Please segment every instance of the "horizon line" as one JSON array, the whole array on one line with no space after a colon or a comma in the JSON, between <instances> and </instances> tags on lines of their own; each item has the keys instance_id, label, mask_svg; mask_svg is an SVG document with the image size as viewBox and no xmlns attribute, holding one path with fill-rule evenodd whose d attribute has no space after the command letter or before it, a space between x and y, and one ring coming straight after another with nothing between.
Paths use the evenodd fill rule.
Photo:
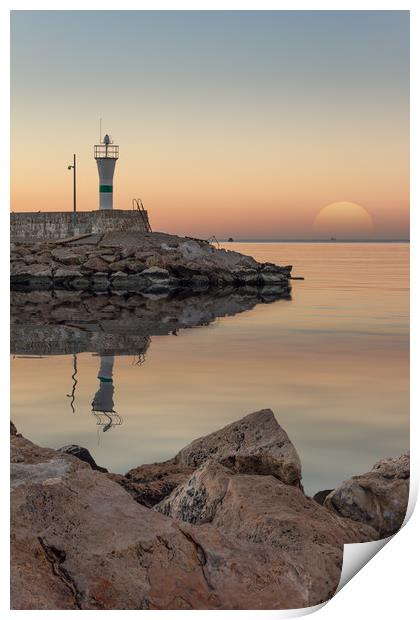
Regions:
<instances>
[{"instance_id":1,"label":"horizon line","mask_svg":"<svg viewBox=\"0 0 420 620\"><path fill-rule=\"evenodd\" d=\"M276 238L278 239L252 238L243 238L233 239L233 241L229 241L229 237L228 239L219 239L220 242L232 243L243 242L248 242L289 243L340 243L410 243L410 239L333 239L335 240L327 239L307 239L303 238L289 239Z\"/></svg>"}]
</instances>

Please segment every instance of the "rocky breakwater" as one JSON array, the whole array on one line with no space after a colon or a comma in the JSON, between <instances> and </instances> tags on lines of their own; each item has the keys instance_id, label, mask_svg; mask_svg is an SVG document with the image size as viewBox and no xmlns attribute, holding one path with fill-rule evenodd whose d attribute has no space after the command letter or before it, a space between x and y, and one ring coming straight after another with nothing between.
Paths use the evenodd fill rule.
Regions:
<instances>
[{"instance_id":1,"label":"rocky breakwater","mask_svg":"<svg viewBox=\"0 0 420 620\"><path fill-rule=\"evenodd\" d=\"M302 488L300 459L286 432L279 426L270 410L264 410L250 415L206 437L196 440L167 462L139 467L122 476L95 471L89 464L75 457L77 449L58 451L36 446L12 429L11 568L13 609L285 609L306 607L325 601L333 595L339 582L344 544L378 539L379 533L375 528L323 506L305 495Z\"/></svg>"},{"instance_id":2,"label":"rocky breakwater","mask_svg":"<svg viewBox=\"0 0 420 620\"><path fill-rule=\"evenodd\" d=\"M94 291L137 291L160 292L183 288L205 290L227 286L260 288L271 287L288 291L291 266L282 267L269 263L259 263L251 257L232 251L216 248L207 241L159 233L108 233L101 235L89 235L53 242L15 242L11 244L11 282L13 288L33 290L38 289L60 289Z\"/></svg>"}]
</instances>

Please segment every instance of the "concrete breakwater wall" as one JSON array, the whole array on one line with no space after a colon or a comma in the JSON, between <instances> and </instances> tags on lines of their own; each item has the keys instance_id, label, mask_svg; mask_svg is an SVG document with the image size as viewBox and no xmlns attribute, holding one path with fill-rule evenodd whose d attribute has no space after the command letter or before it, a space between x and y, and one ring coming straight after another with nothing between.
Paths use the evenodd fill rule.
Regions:
<instances>
[{"instance_id":1,"label":"concrete breakwater wall","mask_svg":"<svg viewBox=\"0 0 420 620\"><path fill-rule=\"evenodd\" d=\"M63 239L74 235L93 234L101 234L109 232L147 232L148 216L146 212L113 209L105 211L78 211L74 221L72 212L27 212L11 213L10 226L10 235L12 240L54 240Z\"/></svg>"}]
</instances>

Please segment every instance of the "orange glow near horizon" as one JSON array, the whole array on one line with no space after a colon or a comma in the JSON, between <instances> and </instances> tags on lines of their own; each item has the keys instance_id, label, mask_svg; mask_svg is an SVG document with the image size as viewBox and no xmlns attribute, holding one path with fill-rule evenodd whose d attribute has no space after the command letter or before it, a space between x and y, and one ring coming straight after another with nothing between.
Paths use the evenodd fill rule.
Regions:
<instances>
[{"instance_id":1,"label":"orange glow near horizon","mask_svg":"<svg viewBox=\"0 0 420 620\"><path fill-rule=\"evenodd\" d=\"M314 219L325 205L345 201L363 205L373 219L372 238L408 239L409 233L409 134L408 21L402 12L377 12L377 16L359 12L255 12L129 12L15 11L12 20L12 102L11 208L14 212L72 210L72 179L67 167L75 151L78 158L77 197L79 210L98 209L98 176L92 148L98 141L98 121L101 116L103 133L108 132L121 148L114 179L114 208L130 209L133 196L142 198L153 229L205 238L266 239L324 238L313 230ZM102 49L103 32L108 28L119 34L105 64ZM259 41L250 54L249 39Z\"/></svg>"}]
</instances>

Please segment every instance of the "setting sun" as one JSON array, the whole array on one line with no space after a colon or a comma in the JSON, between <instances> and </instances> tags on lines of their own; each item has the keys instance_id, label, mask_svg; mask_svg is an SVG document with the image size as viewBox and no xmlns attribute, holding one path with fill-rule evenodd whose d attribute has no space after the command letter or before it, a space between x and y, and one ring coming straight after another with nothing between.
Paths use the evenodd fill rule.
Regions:
<instances>
[{"instance_id":1,"label":"setting sun","mask_svg":"<svg viewBox=\"0 0 420 620\"><path fill-rule=\"evenodd\" d=\"M314 220L313 229L317 234L332 237L346 238L357 236L365 236L373 232L373 223L372 218L366 209L356 203L348 202L336 202L328 205L321 209Z\"/></svg>"}]
</instances>

